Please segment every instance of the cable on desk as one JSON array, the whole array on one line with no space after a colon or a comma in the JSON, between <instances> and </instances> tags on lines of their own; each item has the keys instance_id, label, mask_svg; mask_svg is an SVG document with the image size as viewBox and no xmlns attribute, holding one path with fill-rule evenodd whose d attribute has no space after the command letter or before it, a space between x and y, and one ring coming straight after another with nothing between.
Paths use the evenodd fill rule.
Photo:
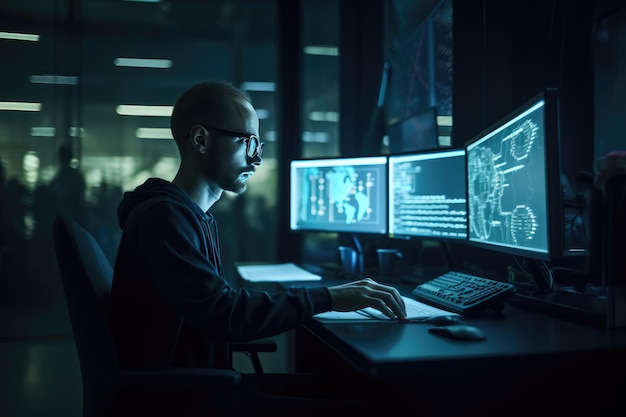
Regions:
<instances>
[{"instance_id":1,"label":"cable on desk","mask_svg":"<svg viewBox=\"0 0 626 417\"><path fill-rule=\"evenodd\" d=\"M521 262L517 256L513 256L513 258L520 270L525 274L534 279L536 284L537 284L537 273L541 274L541 278L545 280L547 284L545 288L537 285L538 289L530 293L530 295L542 294L555 292L556 288L554 280L554 275L552 271L545 261L541 261L524 258ZM536 265L528 265L531 261Z\"/></svg>"}]
</instances>

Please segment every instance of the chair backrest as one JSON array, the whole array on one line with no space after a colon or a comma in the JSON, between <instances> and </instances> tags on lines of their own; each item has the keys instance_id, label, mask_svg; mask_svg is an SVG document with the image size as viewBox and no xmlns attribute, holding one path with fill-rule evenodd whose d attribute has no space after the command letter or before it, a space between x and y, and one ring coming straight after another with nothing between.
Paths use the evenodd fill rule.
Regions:
<instances>
[{"instance_id":1,"label":"chair backrest","mask_svg":"<svg viewBox=\"0 0 626 417\"><path fill-rule=\"evenodd\" d=\"M108 302L112 284L113 268L101 247L91 234L74 220L68 216L56 216L53 226L53 236L56 255L80 364L83 383L91 386L101 384L94 379L103 371L118 369L118 359L108 321Z\"/></svg>"}]
</instances>

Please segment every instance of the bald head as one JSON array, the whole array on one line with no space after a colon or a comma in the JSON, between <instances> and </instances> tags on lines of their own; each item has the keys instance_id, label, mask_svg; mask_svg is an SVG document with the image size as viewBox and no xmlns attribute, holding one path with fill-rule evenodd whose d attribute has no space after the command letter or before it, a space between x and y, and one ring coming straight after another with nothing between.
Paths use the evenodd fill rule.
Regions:
<instances>
[{"instance_id":1,"label":"bald head","mask_svg":"<svg viewBox=\"0 0 626 417\"><path fill-rule=\"evenodd\" d=\"M221 120L228 120L241 111L242 104L251 102L248 93L228 82L218 81L197 83L184 92L177 101L174 107L171 118L171 130L178 147L182 150L182 145L192 126L197 124L206 125L212 125Z\"/></svg>"}]
</instances>

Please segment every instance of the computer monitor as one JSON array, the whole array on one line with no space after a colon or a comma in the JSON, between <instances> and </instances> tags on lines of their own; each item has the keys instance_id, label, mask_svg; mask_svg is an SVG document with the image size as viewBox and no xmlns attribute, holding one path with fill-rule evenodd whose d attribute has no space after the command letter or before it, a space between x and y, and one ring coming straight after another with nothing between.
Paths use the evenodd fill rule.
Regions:
<instances>
[{"instance_id":1,"label":"computer monitor","mask_svg":"<svg viewBox=\"0 0 626 417\"><path fill-rule=\"evenodd\" d=\"M541 261L548 261L563 256L563 222L562 191L560 175L559 122L557 93L555 89L547 89L512 112L501 120L466 142L469 231L468 240L470 244Z\"/></svg>"},{"instance_id":2,"label":"computer monitor","mask_svg":"<svg viewBox=\"0 0 626 417\"><path fill-rule=\"evenodd\" d=\"M458 149L441 149L436 151L402 154L389 156L389 238L422 238L457 241L464 241L467 237L467 225L465 148Z\"/></svg>"},{"instance_id":3,"label":"computer monitor","mask_svg":"<svg viewBox=\"0 0 626 417\"><path fill-rule=\"evenodd\" d=\"M363 234L386 235L388 230L387 225L387 156L368 156L364 157L343 157L291 160L290 165L290 231L312 231Z\"/></svg>"},{"instance_id":4,"label":"computer monitor","mask_svg":"<svg viewBox=\"0 0 626 417\"><path fill-rule=\"evenodd\" d=\"M431 107L394 122L387 127L387 134L389 142L389 149L390 153L412 152L439 148L439 143L438 134L437 115L435 107Z\"/></svg>"}]
</instances>

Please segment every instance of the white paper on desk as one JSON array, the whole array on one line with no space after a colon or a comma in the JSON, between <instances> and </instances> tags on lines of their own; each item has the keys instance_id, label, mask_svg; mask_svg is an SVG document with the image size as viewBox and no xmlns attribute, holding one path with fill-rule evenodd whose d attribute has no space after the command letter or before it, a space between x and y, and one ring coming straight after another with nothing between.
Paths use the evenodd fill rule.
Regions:
<instances>
[{"instance_id":1,"label":"white paper on desk","mask_svg":"<svg viewBox=\"0 0 626 417\"><path fill-rule=\"evenodd\" d=\"M361 310L364 314L355 311L345 312L331 311L317 314L313 317L326 321L339 321L344 320L348 321L359 320L369 321L374 320L391 320L381 312L373 308L369 307ZM418 320L436 316L446 316L459 317L462 315L434 307L409 297L403 296L406 308L408 320Z\"/></svg>"},{"instance_id":2,"label":"white paper on desk","mask_svg":"<svg viewBox=\"0 0 626 417\"><path fill-rule=\"evenodd\" d=\"M246 265L241 265L237 266L238 274L244 279L251 282L277 282L300 281L317 281L322 279L321 276L312 273L292 263L284 263L280 264Z\"/></svg>"}]
</instances>

